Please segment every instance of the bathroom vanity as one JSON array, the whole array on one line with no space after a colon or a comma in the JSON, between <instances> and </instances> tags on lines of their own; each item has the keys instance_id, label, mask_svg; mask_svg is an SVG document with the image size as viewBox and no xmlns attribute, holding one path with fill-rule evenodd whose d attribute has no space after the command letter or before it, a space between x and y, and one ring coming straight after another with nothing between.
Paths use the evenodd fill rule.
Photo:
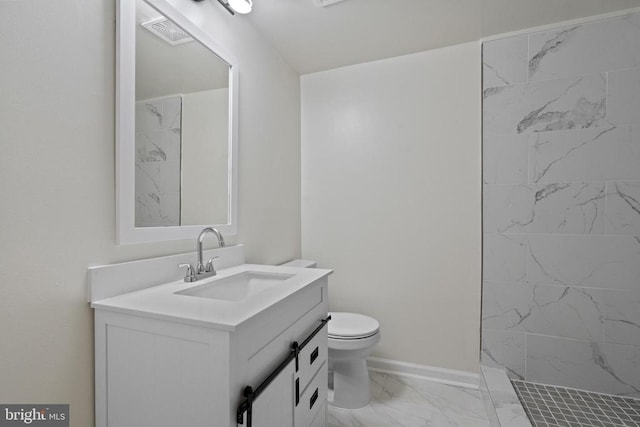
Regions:
<instances>
[{"instance_id":1,"label":"bathroom vanity","mask_svg":"<svg viewBox=\"0 0 640 427\"><path fill-rule=\"evenodd\" d=\"M92 305L95 311L96 427L148 426L231 427L248 423L244 392L247 386L254 388L272 379L251 405L251 426L256 427L317 427L326 425L327 361L327 289L329 270L244 264L244 255L233 257L238 247L211 250L208 255L221 256L218 275L191 284L180 279L153 286L139 285L131 276L161 264L165 270L193 254L187 254L90 269ZM287 362L293 343L302 343L306 344ZM245 410L237 411L244 402ZM269 378L276 369L277 375Z\"/></svg>"}]
</instances>

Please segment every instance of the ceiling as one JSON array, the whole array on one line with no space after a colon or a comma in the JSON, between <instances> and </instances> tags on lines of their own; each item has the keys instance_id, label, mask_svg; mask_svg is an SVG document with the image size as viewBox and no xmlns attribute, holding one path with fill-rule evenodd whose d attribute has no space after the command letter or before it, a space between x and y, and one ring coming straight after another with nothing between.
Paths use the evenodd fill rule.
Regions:
<instances>
[{"instance_id":1,"label":"ceiling","mask_svg":"<svg viewBox=\"0 0 640 427\"><path fill-rule=\"evenodd\" d=\"M640 7L640 0L346 0L323 8L316 6L314 0L254 0L253 12L246 16L235 15L239 19L249 19L253 24L282 54L287 62L302 74L396 56L477 40L481 38L512 31L631 8Z\"/></svg>"}]
</instances>

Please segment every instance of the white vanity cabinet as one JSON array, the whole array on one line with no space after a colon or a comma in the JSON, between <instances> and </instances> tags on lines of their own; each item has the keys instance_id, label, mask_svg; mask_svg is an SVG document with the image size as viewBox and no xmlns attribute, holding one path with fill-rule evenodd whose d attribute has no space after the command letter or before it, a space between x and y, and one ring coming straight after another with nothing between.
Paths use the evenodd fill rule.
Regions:
<instances>
[{"instance_id":1,"label":"white vanity cabinet","mask_svg":"<svg viewBox=\"0 0 640 427\"><path fill-rule=\"evenodd\" d=\"M292 342L302 343L327 317L327 277L330 271L326 270L325 275L317 274L314 279L285 297L232 326L206 323L204 310L211 310L212 303L193 297L176 298L176 304L188 304L193 317L183 318L173 313L164 316L161 309L132 309L134 298L142 299L145 290L132 293L126 300L123 296L92 303L95 310L96 427L237 427L236 413L238 405L244 400L242 393L246 386L256 387L289 355ZM298 352L297 363L294 358L252 403L252 427L317 427L326 425L327 369L327 324ZM247 426L246 413L242 416L243 426Z\"/></svg>"}]
</instances>

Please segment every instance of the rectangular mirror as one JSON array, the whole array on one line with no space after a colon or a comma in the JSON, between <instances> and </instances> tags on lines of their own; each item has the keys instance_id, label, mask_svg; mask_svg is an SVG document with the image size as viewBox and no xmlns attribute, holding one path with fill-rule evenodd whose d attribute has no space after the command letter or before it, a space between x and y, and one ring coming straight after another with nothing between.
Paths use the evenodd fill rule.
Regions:
<instances>
[{"instance_id":1,"label":"rectangular mirror","mask_svg":"<svg viewBox=\"0 0 640 427\"><path fill-rule=\"evenodd\" d=\"M237 75L236 62L205 33L164 0L118 0L117 145L117 223L119 244L194 238L203 227L213 225L226 235L235 234L237 230Z\"/></svg>"}]
</instances>

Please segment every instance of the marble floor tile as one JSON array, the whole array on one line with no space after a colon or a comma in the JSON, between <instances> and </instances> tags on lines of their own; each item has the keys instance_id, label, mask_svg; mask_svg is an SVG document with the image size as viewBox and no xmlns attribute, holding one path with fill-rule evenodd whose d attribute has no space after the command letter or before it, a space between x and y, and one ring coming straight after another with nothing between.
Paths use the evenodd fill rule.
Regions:
<instances>
[{"instance_id":1,"label":"marble floor tile","mask_svg":"<svg viewBox=\"0 0 640 427\"><path fill-rule=\"evenodd\" d=\"M367 407L355 410L349 410L328 406L328 427L421 427L426 426L441 427L458 426L463 427L490 426L481 400L479 391L435 383L429 381L375 372L371 372L373 400Z\"/></svg>"}]
</instances>

